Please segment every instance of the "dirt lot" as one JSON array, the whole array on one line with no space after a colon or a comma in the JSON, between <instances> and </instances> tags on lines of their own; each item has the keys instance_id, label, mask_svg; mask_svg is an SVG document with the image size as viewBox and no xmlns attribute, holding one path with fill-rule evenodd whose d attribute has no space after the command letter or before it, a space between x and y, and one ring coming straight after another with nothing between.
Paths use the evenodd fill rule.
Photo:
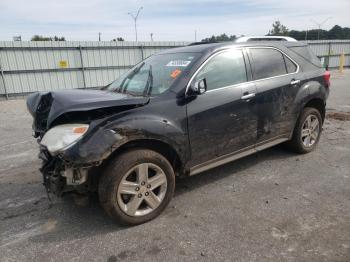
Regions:
<instances>
[{"instance_id":1,"label":"dirt lot","mask_svg":"<svg viewBox=\"0 0 350 262\"><path fill-rule=\"evenodd\" d=\"M192 261L196 260L213 261L350 261L350 120L335 120L334 114L326 120L320 144L315 152L305 155L295 155L278 146L193 177L177 180L176 194L170 205L160 217L146 224L134 227L121 227L115 224L105 215L96 198L83 199L70 196L48 202L38 169L37 146L31 135L31 116L26 112L24 100L0 101L0 261ZM350 70L343 74L333 73L332 90L328 106L330 112L350 111Z\"/></svg>"}]
</instances>

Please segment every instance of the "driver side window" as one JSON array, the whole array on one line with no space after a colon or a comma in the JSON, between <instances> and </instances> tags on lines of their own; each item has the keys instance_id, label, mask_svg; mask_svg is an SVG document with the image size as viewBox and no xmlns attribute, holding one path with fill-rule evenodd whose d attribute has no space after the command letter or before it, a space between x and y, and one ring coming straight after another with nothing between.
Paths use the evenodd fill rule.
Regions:
<instances>
[{"instance_id":1,"label":"driver side window","mask_svg":"<svg viewBox=\"0 0 350 262\"><path fill-rule=\"evenodd\" d=\"M244 58L241 50L229 50L220 53L211 58L203 67L199 72L194 79L195 82L204 78L206 79L207 86L207 90L212 90L241 83L246 82L247 80Z\"/></svg>"}]
</instances>

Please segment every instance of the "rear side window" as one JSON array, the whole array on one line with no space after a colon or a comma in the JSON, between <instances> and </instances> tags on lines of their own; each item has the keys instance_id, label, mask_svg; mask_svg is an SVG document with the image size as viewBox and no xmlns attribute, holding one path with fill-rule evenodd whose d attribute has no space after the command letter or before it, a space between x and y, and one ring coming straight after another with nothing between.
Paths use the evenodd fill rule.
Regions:
<instances>
[{"instance_id":1,"label":"rear side window","mask_svg":"<svg viewBox=\"0 0 350 262\"><path fill-rule=\"evenodd\" d=\"M253 76L255 80L260 79L283 75L287 73L286 67L282 53L274 49L268 48L251 48L250 53L252 57Z\"/></svg>"},{"instance_id":2,"label":"rear side window","mask_svg":"<svg viewBox=\"0 0 350 262\"><path fill-rule=\"evenodd\" d=\"M245 64L242 52L241 50L229 50L218 54L209 60L198 73L193 80L197 81L204 78L206 79L207 87L208 90L211 90L246 82L247 78Z\"/></svg>"},{"instance_id":3,"label":"rear side window","mask_svg":"<svg viewBox=\"0 0 350 262\"><path fill-rule=\"evenodd\" d=\"M312 64L318 67L322 67L321 61L320 60L312 51L308 46L296 46L294 47L289 47L289 49L298 55L302 57L308 61Z\"/></svg>"}]
</instances>

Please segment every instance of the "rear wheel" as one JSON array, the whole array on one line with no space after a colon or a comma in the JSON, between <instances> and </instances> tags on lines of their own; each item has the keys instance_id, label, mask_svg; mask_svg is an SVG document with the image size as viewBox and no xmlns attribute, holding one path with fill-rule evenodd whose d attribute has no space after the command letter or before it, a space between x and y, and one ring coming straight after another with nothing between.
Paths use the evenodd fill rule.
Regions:
<instances>
[{"instance_id":1,"label":"rear wheel","mask_svg":"<svg viewBox=\"0 0 350 262\"><path fill-rule=\"evenodd\" d=\"M289 147L294 151L298 153L306 153L310 152L314 150L320 138L322 130L322 119L319 111L315 108L311 108L305 107L303 110L296 124L293 134L292 140L288 142Z\"/></svg>"},{"instance_id":2,"label":"rear wheel","mask_svg":"<svg viewBox=\"0 0 350 262\"><path fill-rule=\"evenodd\" d=\"M149 150L141 150L137 149L125 153L117 157L106 169L100 180L99 189L100 202L108 214L115 220L124 224L134 225L143 223L152 219L159 215L166 207L173 195L175 184L175 177L172 167L166 158L156 152Z\"/></svg>"}]
</instances>

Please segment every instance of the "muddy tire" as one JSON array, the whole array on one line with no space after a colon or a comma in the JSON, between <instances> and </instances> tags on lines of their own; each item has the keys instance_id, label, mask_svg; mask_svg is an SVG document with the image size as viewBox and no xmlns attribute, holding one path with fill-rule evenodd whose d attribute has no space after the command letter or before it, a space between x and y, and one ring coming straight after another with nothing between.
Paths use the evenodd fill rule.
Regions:
<instances>
[{"instance_id":1,"label":"muddy tire","mask_svg":"<svg viewBox=\"0 0 350 262\"><path fill-rule=\"evenodd\" d=\"M144 223L157 217L167 206L173 196L175 185L175 177L173 169L171 165L167 159L158 153L150 150L140 149L134 149L126 152L118 156L107 165L100 179L99 186L99 194L100 202L105 211L111 216L113 220L119 223L129 225L135 225Z\"/></svg>"},{"instance_id":2,"label":"muddy tire","mask_svg":"<svg viewBox=\"0 0 350 262\"><path fill-rule=\"evenodd\" d=\"M316 108L305 107L302 112L296 124L293 132L293 136L291 140L287 142L287 146L293 151L297 153L309 153L315 149L320 138L322 130L322 118L320 113Z\"/></svg>"}]
</instances>

